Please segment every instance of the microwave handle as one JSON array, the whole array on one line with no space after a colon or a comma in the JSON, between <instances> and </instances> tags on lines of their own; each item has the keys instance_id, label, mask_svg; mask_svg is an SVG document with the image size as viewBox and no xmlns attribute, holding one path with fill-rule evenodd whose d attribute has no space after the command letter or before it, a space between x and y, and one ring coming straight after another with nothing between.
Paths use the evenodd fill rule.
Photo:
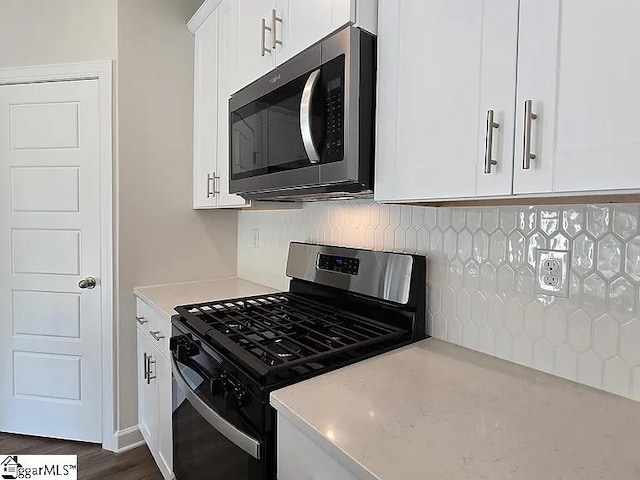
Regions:
<instances>
[{"instance_id":1,"label":"microwave handle","mask_svg":"<svg viewBox=\"0 0 640 480\"><path fill-rule=\"evenodd\" d=\"M314 144L313 139L311 126L312 120L312 101L316 86L319 80L321 71L318 69L311 73L306 82L301 99L300 112L300 126L304 147L311 164L317 164L320 160L320 156Z\"/></svg>"}]
</instances>

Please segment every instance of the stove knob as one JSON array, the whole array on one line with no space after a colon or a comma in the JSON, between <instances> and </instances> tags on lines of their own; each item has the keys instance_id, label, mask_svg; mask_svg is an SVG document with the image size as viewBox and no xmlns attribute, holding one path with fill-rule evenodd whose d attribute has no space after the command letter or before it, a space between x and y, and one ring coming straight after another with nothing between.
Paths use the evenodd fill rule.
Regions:
<instances>
[{"instance_id":1,"label":"stove knob","mask_svg":"<svg viewBox=\"0 0 640 480\"><path fill-rule=\"evenodd\" d=\"M199 350L198 346L185 336L179 336L170 338L170 351L175 352L175 355L178 360L185 360L191 357L199 354Z\"/></svg>"},{"instance_id":2,"label":"stove knob","mask_svg":"<svg viewBox=\"0 0 640 480\"><path fill-rule=\"evenodd\" d=\"M170 337L169 343L169 347L170 351L175 352L176 352L179 347L185 344L187 340L185 336L183 335L178 335L180 336L176 336Z\"/></svg>"},{"instance_id":3,"label":"stove knob","mask_svg":"<svg viewBox=\"0 0 640 480\"><path fill-rule=\"evenodd\" d=\"M225 393L225 408L228 410L236 410L245 406L249 403L249 398L247 394L241 390L236 388Z\"/></svg>"},{"instance_id":4,"label":"stove knob","mask_svg":"<svg viewBox=\"0 0 640 480\"><path fill-rule=\"evenodd\" d=\"M226 376L223 372L219 377L212 378L210 381L210 388L212 395L217 396L223 394L225 390L227 381L226 380Z\"/></svg>"}]
</instances>

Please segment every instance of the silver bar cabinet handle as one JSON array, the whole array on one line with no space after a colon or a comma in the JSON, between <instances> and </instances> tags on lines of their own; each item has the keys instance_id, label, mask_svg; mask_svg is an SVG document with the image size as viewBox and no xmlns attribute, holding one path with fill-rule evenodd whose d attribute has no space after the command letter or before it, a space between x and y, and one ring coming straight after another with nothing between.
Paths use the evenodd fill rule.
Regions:
<instances>
[{"instance_id":1,"label":"silver bar cabinet handle","mask_svg":"<svg viewBox=\"0 0 640 480\"><path fill-rule=\"evenodd\" d=\"M498 162L492 158L493 147L494 129L499 129L499 124L494 121L494 110L488 110L487 114L486 127L485 151L484 174L490 174L493 166L497 165Z\"/></svg>"},{"instance_id":2,"label":"silver bar cabinet handle","mask_svg":"<svg viewBox=\"0 0 640 480\"><path fill-rule=\"evenodd\" d=\"M150 335L157 341L159 341L165 338L165 336L161 334L161 331L149 331Z\"/></svg>"},{"instance_id":3,"label":"silver bar cabinet handle","mask_svg":"<svg viewBox=\"0 0 640 480\"><path fill-rule=\"evenodd\" d=\"M272 28L270 26L266 25L266 21L263 17L262 22L261 47L261 56L265 56L265 53L269 53L271 52L271 48L267 47L266 44L266 31L272 31Z\"/></svg>"},{"instance_id":4,"label":"silver bar cabinet handle","mask_svg":"<svg viewBox=\"0 0 640 480\"><path fill-rule=\"evenodd\" d=\"M314 91L320 77L320 68L311 73L306 82L302 95L300 107L300 127L303 141L303 145L309 159L312 164L317 164L320 160L320 156L314 144L311 125L312 121L312 103Z\"/></svg>"},{"instance_id":5,"label":"silver bar cabinet handle","mask_svg":"<svg viewBox=\"0 0 640 480\"><path fill-rule=\"evenodd\" d=\"M149 356L145 353L143 353L143 363L144 375L144 379L148 381L149 372L148 371L148 360Z\"/></svg>"},{"instance_id":6,"label":"silver bar cabinet handle","mask_svg":"<svg viewBox=\"0 0 640 480\"><path fill-rule=\"evenodd\" d=\"M220 176L215 175L215 171L214 174L213 188L214 196L216 196L220 194L219 186L220 182Z\"/></svg>"},{"instance_id":7,"label":"silver bar cabinet handle","mask_svg":"<svg viewBox=\"0 0 640 480\"><path fill-rule=\"evenodd\" d=\"M532 141L531 136L532 121L538 118L537 114L532 112L532 100L526 100L524 106L524 130L523 153L523 157L522 168L526 170L531 169L531 160L536 159L536 155L531 152Z\"/></svg>"},{"instance_id":8,"label":"silver bar cabinet handle","mask_svg":"<svg viewBox=\"0 0 640 480\"><path fill-rule=\"evenodd\" d=\"M282 18L277 16L277 14L276 9L272 9L272 22L271 26L272 38L272 48L275 49L278 44L282 46L282 41L277 39L277 22L281 22L282 24Z\"/></svg>"},{"instance_id":9,"label":"silver bar cabinet handle","mask_svg":"<svg viewBox=\"0 0 640 480\"><path fill-rule=\"evenodd\" d=\"M147 321L149 320L144 319L146 318L141 316L136 316L135 318L137 322L139 325L143 325L149 322Z\"/></svg>"},{"instance_id":10,"label":"silver bar cabinet handle","mask_svg":"<svg viewBox=\"0 0 640 480\"><path fill-rule=\"evenodd\" d=\"M212 192L211 186L214 181L214 175L208 174L207 175L207 188L206 186L207 192L207 198L209 198L213 196L215 196L215 186L213 191Z\"/></svg>"},{"instance_id":11,"label":"silver bar cabinet handle","mask_svg":"<svg viewBox=\"0 0 640 480\"><path fill-rule=\"evenodd\" d=\"M151 369L151 365L156 363L156 361L152 360L152 356L151 355L147 355L147 384L150 384L152 380L156 378L155 374L153 375L152 376Z\"/></svg>"}]
</instances>

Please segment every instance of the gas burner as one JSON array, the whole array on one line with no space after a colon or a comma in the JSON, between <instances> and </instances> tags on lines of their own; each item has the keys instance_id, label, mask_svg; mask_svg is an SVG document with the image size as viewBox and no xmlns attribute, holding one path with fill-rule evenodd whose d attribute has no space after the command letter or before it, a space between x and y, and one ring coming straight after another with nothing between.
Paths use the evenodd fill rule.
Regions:
<instances>
[{"instance_id":1,"label":"gas burner","mask_svg":"<svg viewBox=\"0 0 640 480\"><path fill-rule=\"evenodd\" d=\"M279 339L266 346L279 358L282 359L288 359L294 357L295 354L299 354L302 350L300 346L286 339Z\"/></svg>"},{"instance_id":2,"label":"gas burner","mask_svg":"<svg viewBox=\"0 0 640 480\"><path fill-rule=\"evenodd\" d=\"M240 332L245 331L251 326L247 324L247 321L243 322L236 320L230 320L225 322L221 329L222 333L227 334L234 333L240 331Z\"/></svg>"},{"instance_id":3,"label":"gas burner","mask_svg":"<svg viewBox=\"0 0 640 480\"><path fill-rule=\"evenodd\" d=\"M348 343L344 337L344 332L337 328L330 328L326 334L326 344L332 347L337 347L346 343Z\"/></svg>"}]
</instances>

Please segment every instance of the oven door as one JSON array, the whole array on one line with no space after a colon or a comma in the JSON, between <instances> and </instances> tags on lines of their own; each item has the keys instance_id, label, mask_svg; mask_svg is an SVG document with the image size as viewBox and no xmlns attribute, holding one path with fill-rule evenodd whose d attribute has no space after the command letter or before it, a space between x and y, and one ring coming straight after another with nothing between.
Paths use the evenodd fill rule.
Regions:
<instances>
[{"instance_id":1,"label":"oven door","mask_svg":"<svg viewBox=\"0 0 640 480\"><path fill-rule=\"evenodd\" d=\"M187 358L178 358L177 352L172 352L172 364L174 407L172 420L173 434L173 469L177 480L205 479L214 480L264 480L268 478L265 465L263 441L242 416L240 412L226 407L223 394L213 394L212 382L219 378L220 366L219 361L202 352Z\"/></svg>"},{"instance_id":2,"label":"oven door","mask_svg":"<svg viewBox=\"0 0 640 480\"><path fill-rule=\"evenodd\" d=\"M324 60L322 49L317 45L283 65L270 74L234 95L230 101L230 192L238 193L297 188L317 185L323 182L323 170L326 166L339 164L345 160L345 105L347 73L346 67L347 55L338 51L332 59ZM334 181L347 181L346 173L341 171Z\"/></svg>"}]
</instances>

